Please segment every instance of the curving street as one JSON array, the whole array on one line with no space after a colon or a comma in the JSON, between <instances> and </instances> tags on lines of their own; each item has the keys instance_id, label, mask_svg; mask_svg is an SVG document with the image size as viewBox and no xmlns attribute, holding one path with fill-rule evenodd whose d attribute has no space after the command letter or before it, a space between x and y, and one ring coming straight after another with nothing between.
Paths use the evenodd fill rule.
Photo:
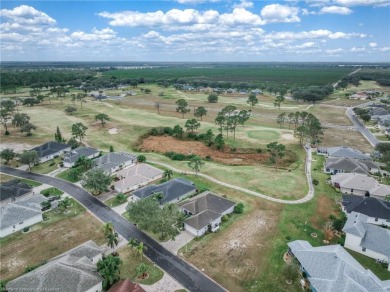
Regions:
<instances>
[{"instance_id":1,"label":"curving street","mask_svg":"<svg viewBox=\"0 0 390 292\"><path fill-rule=\"evenodd\" d=\"M104 222L112 222L117 232L126 239L135 238L147 245L148 249L145 253L149 258L169 274L186 288L191 291L217 292L226 290L217 283L202 273L194 267L173 254L167 250L154 240L138 229L121 216L113 211L108 207L83 189L69 182L56 178L12 168L5 166L0 166L0 172L14 176L20 177L37 181L51 185L64 191L78 201L97 217Z\"/></svg>"}]
</instances>

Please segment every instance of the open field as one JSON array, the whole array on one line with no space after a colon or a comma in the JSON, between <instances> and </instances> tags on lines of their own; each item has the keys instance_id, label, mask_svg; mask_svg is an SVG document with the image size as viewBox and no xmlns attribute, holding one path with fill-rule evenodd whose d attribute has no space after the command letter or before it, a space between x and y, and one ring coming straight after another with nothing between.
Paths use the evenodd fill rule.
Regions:
<instances>
[{"instance_id":1,"label":"open field","mask_svg":"<svg viewBox=\"0 0 390 292\"><path fill-rule=\"evenodd\" d=\"M77 202L73 201L73 207L69 208L73 211L66 215L62 213L57 214L52 211L44 213L51 219L32 226L28 233L17 232L0 240L0 257L1 261L0 278L4 280L10 280L22 274L25 268L29 266L35 265L44 260L48 260L56 256L89 240L93 240L99 245L103 244L105 240L101 228L101 223L81 206Z\"/></svg>"}]
</instances>

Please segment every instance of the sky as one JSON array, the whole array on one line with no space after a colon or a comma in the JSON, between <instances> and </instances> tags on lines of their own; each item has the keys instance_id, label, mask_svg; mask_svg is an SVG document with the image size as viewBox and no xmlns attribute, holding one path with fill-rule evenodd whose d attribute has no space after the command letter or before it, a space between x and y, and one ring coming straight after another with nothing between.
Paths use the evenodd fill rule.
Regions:
<instances>
[{"instance_id":1,"label":"sky","mask_svg":"<svg viewBox=\"0 0 390 292\"><path fill-rule=\"evenodd\" d=\"M88 1L66 1L49 0L45 1L1 1L0 18L0 33L1 61L113 61L222 62L390 62L390 0L287 0L283 1L215 0L136 1L132 0Z\"/></svg>"}]
</instances>

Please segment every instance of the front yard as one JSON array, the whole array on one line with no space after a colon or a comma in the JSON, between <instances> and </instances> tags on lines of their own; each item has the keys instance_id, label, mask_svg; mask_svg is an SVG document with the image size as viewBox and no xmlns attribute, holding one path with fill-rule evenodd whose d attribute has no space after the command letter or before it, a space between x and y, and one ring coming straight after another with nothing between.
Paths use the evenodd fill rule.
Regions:
<instances>
[{"instance_id":1,"label":"front yard","mask_svg":"<svg viewBox=\"0 0 390 292\"><path fill-rule=\"evenodd\" d=\"M47 174L57 169L58 168L58 164L62 161L60 157L58 157L56 158L43 163L41 163L31 167L31 171L34 172L43 174Z\"/></svg>"},{"instance_id":2,"label":"front yard","mask_svg":"<svg viewBox=\"0 0 390 292\"><path fill-rule=\"evenodd\" d=\"M151 262L144 256L142 262L141 261L140 255L135 252L131 247L125 246L126 247L119 248L118 251L120 257L123 263L120 270L121 272L120 274L122 279L126 279L126 278L130 279L135 282L142 284L150 285L158 282L162 278L164 274L162 270L161 270ZM142 263L148 266L148 271L146 272L150 275L145 279L139 279L136 268Z\"/></svg>"},{"instance_id":3,"label":"front yard","mask_svg":"<svg viewBox=\"0 0 390 292\"><path fill-rule=\"evenodd\" d=\"M101 228L101 222L88 212L82 206L72 199L73 206L68 209L72 211L65 215L63 212L57 213L51 211L44 213L50 220L33 225L28 233L18 232L8 236L0 240L0 259L1 263L0 272L0 279L8 281L21 275L26 267L35 265L44 260L48 260L77 246L89 240L93 240L99 245L103 244L105 241Z\"/></svg>"}]
</instances>

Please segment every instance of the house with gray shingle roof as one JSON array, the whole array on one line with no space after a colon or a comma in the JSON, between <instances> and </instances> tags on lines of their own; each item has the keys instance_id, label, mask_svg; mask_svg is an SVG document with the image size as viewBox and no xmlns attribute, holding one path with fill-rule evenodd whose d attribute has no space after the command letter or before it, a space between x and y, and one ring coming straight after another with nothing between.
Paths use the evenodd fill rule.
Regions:
<instances>
[{"instance_id":1,"label":"house with gray shingle roof","mask_svg":"<svg viewBox=\"0 0 390 292\"><path fill-rule=\"evenodd\" d=\"M337 147L330 147L326 148L320 147L317 150L317 154L322 155L324 155L328 157L340 157L357 159L362 160L372 160L370 156L365 154L358 150L345 146L339 146Z\"/></svg>"},{"instance_id":2,"label":"house with gray shingle roof","mask_svg":"<svg viewBox=\"0 0 390 292\"><path fill-rule=\"evenodd\" d=\"M154 195L162 192L163 198L159 200L161 204L171 203L175 203L187 197L196 193L197 191L195 184L192 182L182 178L175 178L164 183L157 185L150 185L142 188L132 193L134 199L137 200L143 199Z\"/></svg>"},{"instance_id":3,"label":"house with gray shingle roof","mask_svg":"<svg viewBox=\"0 0 390 292\"><path fill-rule=\"evenodd\" d=\"M29 185L20 181L19 179L15 179L4 183L0 185L0 205L3 205L10 202L11 200L27 196L32 193L32 187Z\"/></svg>"},{"instance_id":4,"label":"house with gray shingle roof","mask_svg":"<svg viewBox=\"0 0 390 292\"><path fill-rule=\"evenodd\" d=\"M111 175L112 174L117 171L126 167L135 164L137 161L137 156L134 155L129 153L121 152L111 152L94 160L95 167L103 169L106 173Z\"/></svg>"},{"instance_id":5,"label":"house with gray shingle roof","mask_svg":"<svg viewBox=\"0 0 390 292\"><path fill-rule=\"evenodd\" d=\"M343 194L357 195L362 196L382 198L390 194L390 186L381 184L372 177L363 174L353 173L338 173L331 176L331 181L333 186L340 189Z\"/></svg>"},{"instance_id":6,"label":"house with gray shingle roof","mask_svg":"<svg viewBox=\"0 0 390 292\"><path fill-rule=\"evenodd\" d=\"M309 242L300 240L287 243L289 248L288 253L299 261L300 269L305 272L311 291L322 292L386 292L390 291L390 281L382 281L373 273L365 268L356 260L340 245L333 245L317 247L313 247Z\"/></svg>"},{"instance_id":7,"label":"house with gray shingle roof","mask_svg":"<svg viewBox=\"0 0 390 292\"><path fill-rule=\"evenodd\" d=\"M380 171L380 167L376 164L370 160L359 160L351 158L339 157L330 157L325 161L324 168L324 172L329 174L344 173L351 173L349 172L364 174L372 173L376 173Z\"/></svg>"},{"instance_id":8,"label":"house with gray shingle roof","mask_svg":"<svg viewBox=\"0 0 390 292\"><path fill-rule=\"evenodd\" d=\"M114 184L114 188L119 192L126 193L135 190L148 184L149 183L162 178L163 171L150 165L143 163L138 163L127 168L120 170L116 174L118 180Z\"/></svg>"},{"instance_id":9,"label":"house with gray shingle roof","mask_svg":"<svg viewBox=\"0 0 390 292\"><path fill-rule=\"evenodd\" d=\"M40 194L38 194L25 199L24 198L11 202L1 207L0 212L0 238L2 238L13 233L40 222L43 220L42 213L41 209L42 209L41 203L48 200L47 198Z\"/></svg>"},{"instance_id":10,"label":"house with gray shingle roof","mask_svg":"<svg viewBox=\"0 0 390 292\"><path fill-rule=\"evenodd\" d=\"M367 223L369 217L363 214L353 212L348 215L348 219L343 229L346 234L345 247L369 257L389 263L390 261L390 231L389 229ZM388 269L390 272L390 264Z\"/></svg>"},{"instance_id":11,"label":"house with gray shingle roof","mask_svg":"<svg viewBox=\"0 0 390 292\"><path fill-rule=\"evenodd\" d=\"M100 151L94 148L90 147L80 147L70 151L64 155L64 159L63 162L65 167L70 167L74 166L76 162L79 158L84 156L85 157L91 159L98 157L100 155Z\"/></svg>"},{"instance_id":12,"label":"house with gray shingle roof","mask_svg":"<svg viewBox=\"0 0 390 292\"><path fill-rule=\"evenodd\" d=\"M354 212L360 213L366 215L368 218L366 222L371 224L380 225L390 226L390 202L375 198L371 197L363 197L351 195L342 195L342 207L343 211L347 214Z\"/></svg>"},{"instance_id":13,"label":"house with gray shingle roof","mask_svg":"<svg viewBox=\"0 0 390 292\"><path fill-rule=\"evenodd\" d=\"M103 291L102 284L103 278L96 272L96 262L101 259L104 251L92 241L89 241L51 260L46 264L7 283L6 287L8 292L17 291L56 291L89 292L99 292Z\"/></svg>"},{"instance_id":14,"label":"house with gray shingle roof","mask_svg":"<svg viewBox=\"0 0 390 292\"><path fill-rule=\"evenodd\" d=\"M38 154L39 159L39 163L42 163L50 160L57 156L61 155L71 150L71 146L67 144L54 142L55 141L50 141L46 143L31 149L32 150L36 151Z\"/></svg>"},{"instance_id":15,"label":"house with gray shingle roof","mask_svg":"<svg viewBox=\"0 0 390 292\"><path fill-rule=\"evenodd\" d=\"M180 209L187 215L191 216L184 221L184 229L196 236L201 236L210 228L212 232L218 230L220 225L222 216L232 213L234 211L234 207L236 203L225 198L216 195L208 191L207 191L194 198L184 201L178 204L179 209Z\"/></svg>"}]
</instances>

